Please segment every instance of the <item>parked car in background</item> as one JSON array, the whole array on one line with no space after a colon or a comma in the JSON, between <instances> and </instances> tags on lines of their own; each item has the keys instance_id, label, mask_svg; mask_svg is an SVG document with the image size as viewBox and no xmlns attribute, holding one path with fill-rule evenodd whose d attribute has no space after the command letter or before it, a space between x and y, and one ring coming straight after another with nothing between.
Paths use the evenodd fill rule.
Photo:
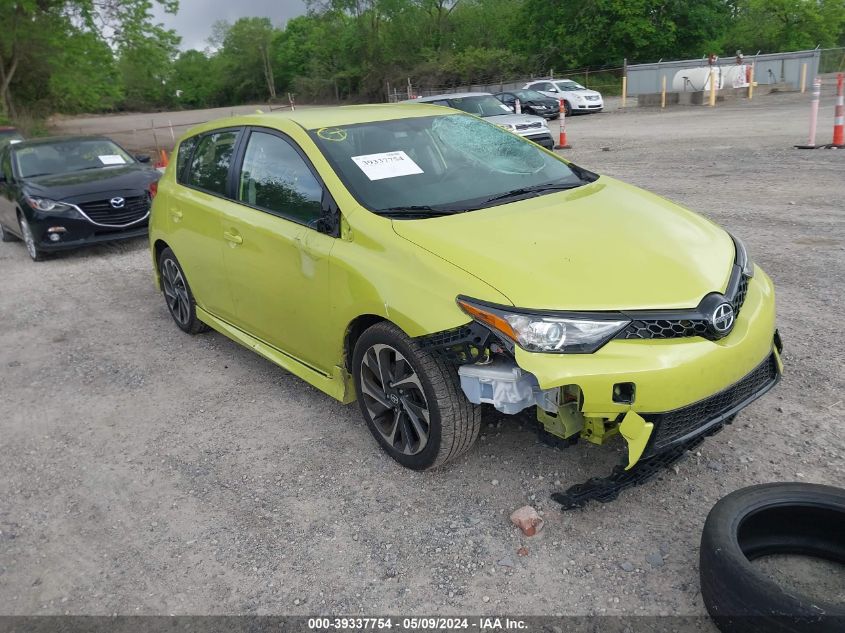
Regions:
<instances>
[{"instance_id":1,"label":"parked car in background","mask_svg":"<svg viewBox=\"0 0 845 633\"><path fill-rule=\"evenodd\" d=\"M160 174L149 165L149 157L134 157L109 139L102 137L58 137L28 140L6 145L0 151L0 239L5 242L18 238L22 239L31 258L40 261L45 253L96 243L146 235L151 203Z\"/></svg>"},{"instance_id":2,"label":"parked car in background","mask_svg":"<svg viewBox=\"0 0 845 633\"><path fill-rule=\"evenodd\" d=\"M502 92L493 95L514 111L517 99L519 100L521 113L541 116L548 120L559 118L560 112L560 103L558 99L554 99L534 90L522 89Z\"/></svg>"},{"instance_id":3,"label":"parked car in background","mask_svg":"<svg viewBox=\"0 0 845 633\"><path fill-rule=\"evenodd\" d=\"M598 91L588 89L574 81L566 79L542 79L526 83L523 88L537 91L549 97L564 100L565 112L567 116L575 112L597 112L603 110L603 97Z\"/></svg>"},{"instance_id":4,"label":"parked car in background","mask_svg":"<svg viewBox=\"0 0 845 633\"><path fill-rule=\"evenodd\" d=\"M447 108L416 104L304 109L282 114L253 114L212 121L190 130L161 179L150 222L150 250L156 278L175 325L192 335L211 327L346 404L358 400L363 419L381 448L401 465L419 470L438 466L469 450L481 431L481 402L509 415L533 410L546 432L561 441L626 442L628 467L684 448L692 439L710 434L778 382L782 369L772 281L751 259L744 245L716 224L658 196L571 163L474 116ZM346 445L339 436L325 459L342 458Z\"/></svg>"},{"instance_id":5,"label":"parked car in background","mask_svg":"<svg viewBox=\"0 0 845 633\"><path fill-rule=\"evenodd\" d=\"M16 128L8 126L0 126L0 149L10 143L14 143L23 140L23 137Z\"/></svg>"},{"instance_id":6,"label":"parked car in background","mask_svg":"<svg viewBox=\"0 0 845 633\"><path fill-rule=\"evenodd\" d=\"M549 149L554 148L555 142L544 118L526 114L516 114L506 105L489 93L475 92L466 93L444 94L418 98L402 103L427 103L449 107L482 117L486 120Z\"/></svg>"}]
</instances>

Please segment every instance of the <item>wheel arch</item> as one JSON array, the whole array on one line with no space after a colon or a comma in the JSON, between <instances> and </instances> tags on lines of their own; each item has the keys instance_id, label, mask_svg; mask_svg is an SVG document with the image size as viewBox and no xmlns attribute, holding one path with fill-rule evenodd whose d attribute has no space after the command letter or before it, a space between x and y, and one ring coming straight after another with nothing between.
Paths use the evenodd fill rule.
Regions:
<instances>
[{"instance_id":1,"label":"wheel arch","mask_svg":"<svg viewBox=\"0 0 845 633\"><path fill-rule=\"evenodd\" d=\"M161 290L161 284L159 266L159 262L161 255L165 249L170 248L169 244L162 239L159 238L154 240L152 245L153 267L155 283L158 290Z\"/></svg>"},{"instance_id":2,"label":"wheel arch","mask_svg":"<svg viewBox=\"0 0 845 633\"><path fill-rule=\"evenodd\" d=\"M156 268L161 255L166 248L170 248L169 244L162 239L156 239L153 245L153 250L155 258Z\"/></svg>"},{"instance_id":3,"label":"wheel arch","mask_svg":"<svg viewBox=\"0 0 845 633\"><path fill-rule=\"evenodd\" d=\"M382 322L392 322L383 316L372 314L362 314L353 319L347 326L344 334L343 351L343 360L344 366L348 372L352 373L352 358L354 351L355 345L364 331L376 324Z\"/></svg>"}]
</instances>

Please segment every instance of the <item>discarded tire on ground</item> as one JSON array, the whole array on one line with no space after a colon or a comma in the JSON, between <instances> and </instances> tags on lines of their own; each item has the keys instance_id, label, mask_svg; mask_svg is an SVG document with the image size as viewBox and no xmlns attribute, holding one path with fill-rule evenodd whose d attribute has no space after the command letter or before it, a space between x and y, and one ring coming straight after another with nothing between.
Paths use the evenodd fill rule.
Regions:
<instances>
[{"instance_id":1,"label":"discarded tire on ground","mask_svg":"<svg viewBox=\"0 0 845 633\"><path fill-rule=\"evenodd\" d=\"M752 486L731 493L717 503L707 517L702 536L700 554L701 591L706 608L720 630L726 633L842 633L845 629L845 605L812 598L780 586L749 561L772 554L794 554L817 557L845 564L845 490L828 486L799 483L776 483Z\"/></svg>"}]
</instances>

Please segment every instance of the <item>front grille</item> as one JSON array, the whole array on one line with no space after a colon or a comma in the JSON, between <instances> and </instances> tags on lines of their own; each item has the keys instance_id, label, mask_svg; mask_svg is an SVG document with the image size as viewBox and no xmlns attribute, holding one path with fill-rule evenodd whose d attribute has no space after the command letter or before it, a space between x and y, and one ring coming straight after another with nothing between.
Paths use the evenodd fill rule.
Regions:
<instances>
[{"instance_id":1,"label":"front grille","mask_svg":"<svg viewBox=\"0 0 845 633\"><path fill-rule=\"evenodd\" d=\"M665 314L665 318L652 318L636 319L636 311L629 314L632 319L631 323L615 336L619 339L667 339L700 336L707 338L712 338L709 326L709 321L702 315L698 309ZM740 273L738 283L733 297L728 299L734 310L734 318L738 317L745 300L747 294L749 279Z\"/></svg>"},{"instance_id":2,"label":"front grille","mask_svg":"<svg viewBox=\"0 0 845 633\"><path fill-rule=\"evenodd\" d=\"M112 226L125 226L140 221L149 213L150 205L150 200L147 195L125 198L124 207L117 209L113 208L109 199L78 204L83 212L95 223Z\"/></svg>"},{"instance_id":3,"label":"front grille","mask_svg":"<svg viewBox=\"0 0 845 633\"><path fill-rule=\"evenodd\" d=\"M542 123L536 122L537 123L521 124L517 124L516 127L517 130L521 131L533 129L538 129L542 127Z\"/></svg>"},{"instance_id":4,"label":"front grille","mask_svg":"<svg viewBox=\"0 0 845 633\"><path fill-rule=\"evenodd\" d=\"M658 319L656 320L634 320L627 326L617 338L630 339L660 339L681 338L697 336L705 336L709 330L709 323L703 319Z\"/></svg>"},{"instance_id":5,"label":"front grille","mask_svg":"<svg viewBox=\"0 0 845 633\"><path fill-rule=\"evenodd\" d=\"M734 310L735 317L739 317L740 310L744 303L747 294L748 286L748 277L741 275L739 285L731 303Z\"/></svg>"},{"instance_id":6,"label":"front grille","mask_svg":"<svg viewBox=\"0 0 845 633\"><path fill-rule=\"evenodd\" d=\"M704 430L708 427L725 419L767 391L777 380L779 375L776 358L773 353L754 370L734 385L704 400L670 412L655 414L641 414L643 418L655 425L655 433L650 451L659 451L674 443Z\"/></svg>"}]
</instances>

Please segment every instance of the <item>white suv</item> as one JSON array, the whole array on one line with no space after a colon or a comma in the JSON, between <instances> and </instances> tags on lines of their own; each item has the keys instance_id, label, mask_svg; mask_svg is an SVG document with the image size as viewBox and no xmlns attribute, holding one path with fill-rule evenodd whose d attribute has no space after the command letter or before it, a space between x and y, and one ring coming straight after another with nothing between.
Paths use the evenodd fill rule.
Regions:
<instances>
[{"instance_id":1,"label":"white suv","mask_svg":"<svg viewBox=\"0 0 845 633\"><path fill-rule=\"evenodd\" d=\"M564 101L565 112L567 116L574 112L597 112L603 110L603 101L602 96L599 92L588 89L574 81L566 79L543 79L526 83L523 88L537 91L547 96Z\"/></svg>"}]
</instances>

